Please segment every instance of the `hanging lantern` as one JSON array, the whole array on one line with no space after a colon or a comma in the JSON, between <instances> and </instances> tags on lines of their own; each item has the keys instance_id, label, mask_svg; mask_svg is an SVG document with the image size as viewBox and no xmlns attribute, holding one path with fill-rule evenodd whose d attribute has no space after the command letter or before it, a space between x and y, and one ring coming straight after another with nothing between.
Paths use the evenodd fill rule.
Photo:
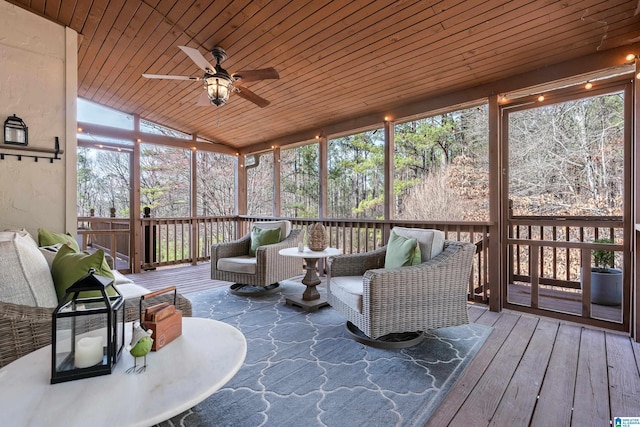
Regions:
<instances>
[{"instance_id":1,"label":"hanging lantern","mask_svg":"<svg viewBox=\"0 0 640 427\"><path fill-rule=\"evenodd\" d=\"M77 281L68 288L63 299L53 312L52 319L52 351L51 384L108 374L112 372L124 348L124 298L113 285L113 279L97 275L92 268L88 274ZM106 293L110 287L115 295L110 296Z\"/></svg>"},{"instance_id":2,"label":"hanging lantern","mask_svg":"<svg viewBox=\"0 0 640 427\"><path fill-rule=\"evenodd\" d=\"M14 115L7 118L4 123L4 144L28 145L28 129L26 125L22 119L18 117L14 113Z\"/></svg>"}]
</instances>

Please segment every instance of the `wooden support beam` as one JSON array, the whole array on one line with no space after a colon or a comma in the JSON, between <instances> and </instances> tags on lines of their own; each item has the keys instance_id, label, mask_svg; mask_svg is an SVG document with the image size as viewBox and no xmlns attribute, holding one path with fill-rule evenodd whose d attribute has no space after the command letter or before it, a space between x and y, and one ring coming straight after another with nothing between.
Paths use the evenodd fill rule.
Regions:
<instances>
[{"instance_id":1,"label":"wooden support beam","mask_svg":"<svg viewBox=\"0 0 640 427\"><path fill-rule=\"evenodd\" d=\"M394 186L394 164L395 134L394 129L395 123L390 121L384 121L384 136L385 140L384 155L384 220L390 220L394 216L393 205L395 199L393 190Z\"/></svg>"},{"instance_id":2,"label":"wooden support beam","mask_svg":"<svg viewBox=\"0 0 640 427\"><path fill-rule=\"evenodd\" d=\"M304 130L278 138L241 148L241 153L250 153L264 151L274 144L282 147L300 142L313 140L321 130L324 136L330 136L349 133L355 133L361 130L375 128L384 122L384 117L389 116L397 119L408 120L428 114L437 114L441 111L449 111L453 108L463 108L496 95L517 91L529 87L541 85L618 66L624 64L624 57L629 52L639 48L640 44L634 44L598 52L582 57L573 59L477 86L472 86L474 80L470 80L470 86L456 91L439 94L412 102L407 102L398 107L383 111L373 112L362 116L346 118L333 123L321 124L314 128Z\"/></svg>"},{"instance_id":3,"label":"wooden support beam","mask_svg":"<svg viewBox=\"0 0 640 427\"><path fill-rule=\"evenodd\" d=\"M190 182L191 198L191 215L192 219L198 215L197 209L198 194L197 183L197 152L194 144L194 149L192 149L190 153L191 167L191 178ZM197 221L193 220L191 222L189 239L191 262L192 265L197 265L198 259L199 234ZM194 134L191 141L195 144L198 135Z\"/></svg>"},{"instance_id":4,"label":"wooden support beam","mask_svg":"<svg viewBox=\"0 0 640 427\"><path fill-rule=\"evenodd\" d=\"M489 98L488 106L489 114L489 159L489 217L491 224L489 228L489 248L488 252L489 264L489 290L490 294L489 305L491 311L500 311L504 303L506 294L506 276L504 267L507 263L506 257L507 247L502 241L507 235L507 228L501 225L506 222L507 213L502 205L503 200L502 185L502 169L503 157L500 136L501 125L499 104L497 94Z\"/></svg>"},{"instance_id":5,"label":"wooden support beam","mask_svg":"<svg viewBox=\"0 0 640 427\"><path fill-rule=\"evenodd\" d=\"M195 146L197 150L233 155L236 155L237 150L231 147L224 145L198 141L195 134L189 139L183 139L162 135L152 134L135 130L122 129L90 123L78 122L78 128L81 128L83 134L92 135L98 137L104 137L123 140L135 141L140 140L145 143L156 144L160 145L186 149L190 149Z\"/></svg>"},{"instance_id":6,"label":"wooden support beam","mask_svg":"<svg viewBox=\"0 0 640 427\"><path fill-rule=\"evenodd\" d=\"M131 268L133 273L140 273L142 261L141 254L141 225L140 220L141 216L140 171L140 160L141 156L140 149L140 144L136 141L133 146L133 152L130 156L130 226ZM139 130L139 123L140 119L138 115L134 115L134 131Z\"/></svg>"},{"instance_id":7,"label":"wooden support beam","mask_svg":"<svg viewBox=\"0 0 640 427\"><path fill-rule=\"evenodd\" d=\"M328 208L327 204L328 186L328 139L324 136L318 137L319 145L319 218L322 219L326 217Z\"/></svg>"},{"instance_id":8,"label":"wooden support beam","mask_svg":"<svg viewBox=\"0 0 640 427\"><path fill-rule=\"evenodd\" d=\"M640 79L636 78L633 87L632 120L630 125L634 130L634 137L631 149L632 168L634 175L631 181L634 185L632 202L634 231L632 233L635 258L633 261L632 293L631 324L631 333L636 342L640 342L640 169L640 147L637 145L640 144ZM636 56L635 63L635 71L636 75L640 75L640 59Z\"/></svg>"},{"instance_id":9,"label":"wooden support beam","mask_svg":"<svg viewBox=\"0 0 640 427\"><path fill-rule=\"evenodd\" d=\"M273 152L273 182L274 186L273 191L273 212L274 216L279 217L281 216L281 159L280 157L281 153L279 147L274 147Z\"/></svg>"}]
</instances>

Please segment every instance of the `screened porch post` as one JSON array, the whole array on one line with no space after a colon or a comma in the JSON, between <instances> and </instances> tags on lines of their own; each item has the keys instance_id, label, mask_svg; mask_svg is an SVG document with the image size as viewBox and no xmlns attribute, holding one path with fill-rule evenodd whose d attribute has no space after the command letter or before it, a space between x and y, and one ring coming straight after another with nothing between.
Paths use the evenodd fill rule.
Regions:
<instances>
[{"instance_id":1,"label":"screened porch post","mask_svg":"<svg viewBox=\"0 0 640 427\"><path fill-rule=\"evenodd\" d=\"M394 186L394 162L395 140L394 128L395 122L384 120L384 170L384 219L388 221L392 219L395 213L393 208L394 198L393 190ZM385 224L383 232L383 240L387 241L390 234L390 224Z\"/></svg>"},{"instance_id":2,"label":"screened porch post","mask_svg":"<svg viewBox=\"0 0 640 427\"><path fill-rule=\"evenodd\" d=\"M319 187L318 189L319 193L318 214L320 219L324 219L327 215L327 203L328 181L328 141L325 136L321 136L318 140L319 148Z\"/></svg>"},{"instance_id":3,"label":"screened porch post","mask_svg":"<svg viewBox=\"0 0 640 427\"><path fill-rule=\"evenodd\" d=\"M134 138L133 152L130 157L131 161L130 168L130 186L131 190L130 201L130 253L132 254L131 267L133 273L141 273L141 225L140 221L141 209L141 196L140 189L141 185L140 174L140 161L141 157L140 148L140 116L135 113L133 117L134 129Z\"/></svg>"},{"instance_id":4,"label":"screened porch post","mask_svg":"<svg viewBox=\"0 0 640 427\"><path fill-rule=\"evenodd\" d=\"M488 285L490 293L489 306L491 311L500 312L504 295L502 295L503 281L506 280L505 261L503 254L503 238L507 238L502 233L503 223L502 219L503 209L501 201L502 195L501 189L503 185L501 160L503 147L500 132L501 127L500 114L500 108L497 95L493 95L488 98L489 128L488 142L489 146L488 154L489 168L489 215L491 223L489 227L489 247L488 251L489 273Z\"/></svg>"},{"instance_id":5,"label":"screened porch post","mask_svg":"<svg viewBox=\"0 0 640 427\"><path fill-rule=\"evenodd\" d=\"M633 163L632 169L633 177L631 182L634 187L632 191L634 203L632 207L633 213L633 223L634 227L632 243L635 256L632 262L634 264L632 269L633 275L631 282L633 288L631 293L633 300L631 303L631 333L633 338L636 342L640 342L640 169L640 149L638 146L640 139L640 79L634 78L632 107L633 113L631 123L629 123L634 132L631 148ZM637 76L640 72L640 60L636 57L634 74Z\"/></svg>"},{"instance_id":6,"label":"screened porch post","mask_svg":"<svg viewBox=\"0 0 640 427\"><path fill-rule=\"evenodd\" d=\"M247 175L245 165L245 155L236 154L236 170L235 179L236 195L235 206L236 210L235 215L247 215ZM239 223L236 223L235 232L235 239L239 238Z\"/></svg>"},{"instance_id":7,"label":"screened porch post","mask_svg":"<svg viewBox=\"0 0 640 427\"><path fill-rule=\"evenodd\" d=\"M191 215L190 238L191 264L195 266L198 261L198 245L199 241L198 224L197 218L198 214L197 207L197 199L198 195L197 188L197 180L198 176L197 171L197 152L195 144L197 141L197 135L195 132L192 136L192 141L194 145L190 151L191 169L191 179L190 183L191 195Z\"/></svg>"},{"instance_id":8,"label":"screened porch post","mask_svg":"<svg viewBox=\"0 0 640 427\"><path fill-rule=\"evenodd\" d=\"M281 171L280 156L281 152L279 147L274 147L273 152L273 181L274 185L273 204L273 210L274 216L279 217L281 216Z\"/></svg>"}]
</instances>

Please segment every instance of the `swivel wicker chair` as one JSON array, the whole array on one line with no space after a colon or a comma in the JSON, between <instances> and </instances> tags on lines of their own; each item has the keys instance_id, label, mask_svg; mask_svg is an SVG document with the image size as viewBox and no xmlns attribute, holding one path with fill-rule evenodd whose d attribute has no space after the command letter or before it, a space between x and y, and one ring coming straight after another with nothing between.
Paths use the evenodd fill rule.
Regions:
<instances>
[{"instance_id":1,"label":"swivel wicker chair","mask_svg":"<svg viewBox=\"0 0 640 427\"><path fill-rule=\"evenodd\" d=\"M466 303L469 279L472 268L475 244L445 240L441 237L441 252L431 258L439 248L433 251L430 244L422 252L422 262L416 265L384 269L387 246L367 253L339 255L330 261L328 276L328 300L331 306L346 317L348 330L354 339L367 345L385 348L402 348L418 344L424 337L423 331L468 323L468 315ZM428 230L406 229L395 227L394 231L411 235L423 233ZM418 242L423 248L423 243L418 237ZM439 230L430 230L437 234Z\"/></svg>"},{"instance_id":2,"label":"swivel wicker chair","mask_svg":"<svg viewBox=\"0 0 640 427\"><path fill-rule=\"evenodd\" d=\"M298 258L279 256L279 250L290 247L297 247L302 238L301 230L292 230L290 221L273 221L255 222L252 227L267 229L280 228L282 239L277 243L258 246L255 250L255 254L250 254L252 235L251 231L243 237L235 241L211 245L211 279L235 282L230 288L232 293L240 295L259 295L274 292L279 288L279 281L302 274L302 260Z\"/></svg>"}]
</instances>

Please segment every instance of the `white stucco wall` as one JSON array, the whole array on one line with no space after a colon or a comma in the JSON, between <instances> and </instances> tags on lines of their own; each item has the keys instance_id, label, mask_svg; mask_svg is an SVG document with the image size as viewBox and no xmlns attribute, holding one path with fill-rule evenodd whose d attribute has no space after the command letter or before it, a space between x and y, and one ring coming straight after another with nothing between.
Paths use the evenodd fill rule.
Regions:
<instances>
[{"instance_id":1,"label":"white stucco wall","mask_svg":"<svg viewBox=\"0 0 640 427\"><path fill-rule=\"evenodd\" d=\"M56 231L76 231L76 144L77 64L77 33L4 1L0 0L0 119L2 123L9 116L14 114L23 119L28 127L28 147L54 148L55 136L59 137L60 147L64 152L61 160L50 161L41 159L37 162L29 158L23 158L20 162L16 157L6 156L0 163L0 230L11 228L26 228L34 234L39 226ZM0 141L0 152L9 153L19 152L7 150L3 137Z\"/></svg>"}]
</instances>

